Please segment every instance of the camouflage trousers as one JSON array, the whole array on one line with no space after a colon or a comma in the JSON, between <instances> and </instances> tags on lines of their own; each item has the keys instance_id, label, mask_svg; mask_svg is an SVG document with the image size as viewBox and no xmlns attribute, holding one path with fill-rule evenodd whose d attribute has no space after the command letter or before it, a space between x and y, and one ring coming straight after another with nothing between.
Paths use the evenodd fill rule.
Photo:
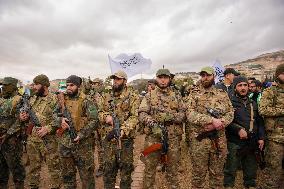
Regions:
<instances>
[{"instance_id":1,"label":"camouflage trousers","mask_svg":"<svg viewBox=\"0 0 284 189\"><path fill-rule=\"evenodd\" d=\"M263 186L263 188L268 189L275 189L284 188L283 183L284 185L284 164L283 166L284 160L284 144L279 143L272 141L268 141L266 145L266 156L265 154L266 162L266 167L264 170L263 177L265 178L261 179L264 181Z\"/></svg>"},{"instance_id":2,"label":"camouflage trousers","mask_svg":"<svg viewBox=\"0 0 284 189\"><path fill-rule=\"evenodd\" d=\"M117 146L116 142L109 142L105 140L103 141L104 155L104 174L103 178L104 182L104 188L107 189L112 189L115 187L116 177L119 169L120 171L120 175L121 179L120 184L120 189L130 189L131 187L132 180L131 175L134 170L133 159L133 150L134 140L132 139L122 139L121 142L120 160L119 161Z\"/></svg>"},{"instance_id":3,"label":"camouflage trousers","mask_svg":"<svg viewBox=\"0 0 284 189\"><path fill-rule=\"evenodd\" d=\"M214 142L209 139L204 139L200 142L194 138L192 138L191 152L192 164L193 169L192 170L192 188L195 189L201 188L205 188L206 180L206 176L209 171L209 188L211 188L218 189L223 188L223 169L225 161L227 150L225 145L223 143L223 147L219 147L219 152L217 151L212 143Z\"/></svg>"},{"instance_id":4,"label":"camouflage trousers","mask_svg":"<svg viewBox=\"0 0 284 189\"><path fill-rule=\"evenodd\" d=\"M48 144L44 144L42 140L34 140L35 136L29 137L28 136L27 147L27 153L30 161L30 165L28 171L28 182L30 187L33 188L38 188L40 184L40 174L42 165L44 160L45 160L48 167L49 174L51 179L51 183L50 188L60 188L61 182L61 171L59 158L58 147L58 143L56 139L56 136L52 135L48 135L44 137L47 143Z\"/></svg>"},{"instance_id":5,"label":"camouflage trousers","mask_svg":"<svg viewBox=\"0 0 284 189\"><path fill-rule=\"evenodd\" d=\"M93 137L91 137L80 141L78 144L74 144L74 146L70 148L68 148L60 144L59 145L60 156L62 167L63 188L68 189L73 189L77 188L76 181L76 176L77 170L78 168L80 179L81 179L82 187L80 188L87 189L94 189L95 187L94 170L95 165L94 164L94 141Z\"/></svg>"},{"instance_id":6,"label":"camouflage trousers","mask_svg":"<svg viewBox=\"0 0 284 189\"><path fill-rule=\"evenodd\" d=\"M243 177L244 183L243 185L248 188L251 187L255 187L256 185L257 165L256 158L254 152L253 152L240 156L237 151L241 149L239 145L229 142L228 143L228 153L225 165L224 172L224 186L227 187L234 187L236 175L239 165L240 161L243 172Z\"/></svg>"},{"instance_id":7,"label":"camouflage trousers","mask_svg":"<svg viewBox=\"0 0 284 189\"><path fill-rule=\"evenodd\" d=\"M23 184L25 179L25 169L22 163L23 146L21 142L21 138L13 136L5 141L5 143L1 146L0 155L0 189L8 188L8 183L10 171L12 173L13 179L15 186L16 189L24 188Z\"/></svg>"},{"instance_id":8,"label":"camouflage trousers","mask_svg":"<svg viewBox=\"0 0 284 189\"><path fill-rule=\"evenodd\" d=\"M102 144L101 138L100 138L96 136L95 145L96 143L95 147L96 146L98 154L98 163L99 169L103 170L103 165L104 157L103 159L104 150Z\"/></svg>"},{"instance_id":9,"label":"camouflage trousers","mask_svg":"<svg viewBox=\"0 0 284 189\"><path fill-rule=\"evenodd\" d=\"M177 136L168 139L169 148L167 153L169 161L165 168L166 174L166 180L167 178L169 188L173 189L177 189L180 188L177 176L178 171L178 167L180 166L181 149L180 144L181 140L181 136ZM143 160L145 164L145 167L143 181L143 189L154 189L156 172L157 165L160 163L161 153L161 151L157 151L150 154ZM150 135L147 135L145 139L145 143L144 147L146 148L156 143L160 143L161 138Z\"/></svg>"}]
</instances>

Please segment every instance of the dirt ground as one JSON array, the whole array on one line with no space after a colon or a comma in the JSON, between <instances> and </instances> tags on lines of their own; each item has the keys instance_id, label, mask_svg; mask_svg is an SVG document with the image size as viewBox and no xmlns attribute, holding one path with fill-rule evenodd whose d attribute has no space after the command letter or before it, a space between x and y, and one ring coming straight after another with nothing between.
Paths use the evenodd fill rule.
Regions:
<instances>
[{"instance_id":1,"label":"dirt ground","mask_svg":"<svg viewBox=\"0 0 284 189\"><path fill-rule=\"evenodd\" d=\"M190 158L187 145L184 139L181 143L182 154L181 159L182 157L181 166L178 174L181 186L182 189L191 189L191 172L192 166L191 168ZM144 164L140 161L139 156L140 153L143 148L144 142L144 135L140 135L135 140L135 146L134 150L135 158L134 162L135 164L135 170L132 176L133 180L132 189L142 189L143 176ZM47 166L44 164L42 168L41 175L41 183L40 188L49 188L50 180L48 173ZM163 172L157 172L156 179L156 189L167 189L167 183ZM238 173L235 189L242 189L242 177L240 173ZM103 184L102 177L98 177L100 178L96 178L96 189L103 189ZM77 173L77 182L78 188L81 188L80 183L79 175ZM95 151L95 163L97 167L97 154ZM9 188L14 188L10 178L10 183ZM27 181L25 184L25 188L28 188ZM23 158L25 162L26 158L26 153ZM117 178L118 183L120 178ZM27 169L30 167L28 166L25 168Z\"/></svg>"}]
</instances>

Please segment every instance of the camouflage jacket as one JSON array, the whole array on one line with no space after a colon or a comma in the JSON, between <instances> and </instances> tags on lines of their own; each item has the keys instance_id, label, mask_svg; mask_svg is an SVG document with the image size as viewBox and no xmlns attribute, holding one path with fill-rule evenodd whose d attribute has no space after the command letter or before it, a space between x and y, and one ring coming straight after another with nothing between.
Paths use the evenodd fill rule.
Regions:
<instances>
[{"instance_id":1,"label":"camouflage jacket","mask_svg":"<svg viewBox=\"0 0 284 189\"><path fill-rule=\"evenodd\" d=\"M18 121L17 120L16 115L17 111L16 108L18 103L20 99L20 96L16 95L16 96L6 99L4 98L0 98L0 134L8 133L9 134L13 134L20 130L20 126Z\"/></svg>"},{"instance_id":2,"label":"camouflage jacket","mask_svg":"<svg viewBox=\"0 0 284 189\"><path fill-rule=\"evenodd\" d=\"M69 95L64 95L65 105L67 110L71 115L71 122L76 130L76 134L80 137L80 140L83 140L87 138L92 137L95 129L96 129L98 121L98 115L97 108L93 102L88 99L86 95L82 92L80 92L78 96L72 97L67 96ZM67 147L72 147L74 143L71 140L70 136L67 131L63 132L62 136L59 136L59 143ZM62 117L58 115L61 113L61 108L59 104L60 103L58 103L54 112L54 117L58 128L61 127Z\"/></svg>"},{"instance_id":3,"label":"camouflage jacket","mask_svg":"<svg viewBox=\"0 0 284 189\"><path fill-rule=\"evenodd\" d=\"M185 112L186 108L181 96L179 93L177 93L169 87L163 90L157 87L149 93L146 94L141 103L139 109L139 118L140 122L144 124L145 126L144 130L145 134L151 134L152 132L149 123L153 122L163 123L167 127L169 138L174 137L183 133L182 126L183 121L185 121Z\"/></svg>"},{"instance_id":4,"label":"camouflage jacket","mask_svg":"<svg viewBox=\"0 0 284 189\"><path fill-rule=\"evenodd\" d=\"M107 93L102 96L101 101L99 105L99 119L102 126L100 130L102 138L103 137L104 138L113 128L105 123L105 120L108 115L112 115L111 101L113 101L115 107L114 108L114 112L118 118L120 123L120 128L124 133L126 138L131 137L129 138L133 138L135 137L136 127L138 124L138 116L139 98L138 94L137 94L132 90L127 87L125 87L121 93L113 95L114 94L109 94Z\"/></svg>"},{"instance_id":5,"label":"camouflage jacket","mask_svg":"<svg viewBox=\"0 0 284 189\"><path fill-rule=\"evenodd\" d=\"M284 90L284 84L279 84L278 86L274 86L266 89L263 92L259 105L259 110L260 114L264 117L265 123L265 127L267 134L269 140L272 140L277 142L284 143Z\"/></svg>"},{"instance_id":6,"label":"camouflage jacket","mask_svg":"<svg viewBox=\"0 0 284 189\"><path fill-rule=\"evenodd\" d=\"M96 106L98 107L99 103L100 105L101 99L103 95L104 94L96 92L93 90L91 90L88 94L87 96L88 100L93 101Z\"/></svg>"},{"instance_id":7,"label":"camouflage jacket","mask_svg":"<svg viewBox=\"0 0 284 189\"><path fill-rule=\"evenodd\" d=\"M49 132L46 137L49 135L54 135L56 129L53 120L53 111L56 105L56 97L54 94L50 93L48 95L44 97L36 96L36 95L31 97L29 101L31 107L38 119L42 127L44 127L43 126L47 128ZM37 142L41 141L41 139L36 133L37 128L34 127L30 136L29 135L29 140Z\"/></svg>"},{"instance_id":8,"label":"camouflage jacket","mask_svg":"<svg viewBox=\"0 0 284 189\"><path fill-rule=\"evenodd\" d=\"M224 125L227 126L231 123L234 117L234 111L230 100L227 93L221 89L217 89L214 87L210 87L212 88L206 90L201 86L199 86L198 89L194 90L186 99L188 109L186 114L188 122L191 124L190 130L193 135L197 135L205 131L204 126L212 123L213 118L211 114L207 112L207 109L210 108L219 112L220 116L219 118L223 121ZM225 137L225 133L224 129L219 132L219 136Z\"/></svg>"}]
</instances>

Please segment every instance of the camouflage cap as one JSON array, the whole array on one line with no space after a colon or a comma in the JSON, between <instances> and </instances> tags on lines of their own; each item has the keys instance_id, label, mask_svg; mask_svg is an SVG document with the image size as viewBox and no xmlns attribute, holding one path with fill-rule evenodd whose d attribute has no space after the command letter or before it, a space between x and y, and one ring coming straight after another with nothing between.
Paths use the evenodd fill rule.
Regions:
<instances>
[{"instance_id":1,"label":"camouflage cap","mask_svg":"<svg viewBox=\"0 0 284 189\"><path fill-rule=\"evenodd\" d=\"M210 75L214 74L215 72L213 68L209 66L207 67L203 67L201 70L200 74L204 73L204 72Z\"/></svg>"},{"instance_id":2,"label":"camouflage cap","mask_svg":"<svg viewBox=\"0 0 284 189\"><path fill-rule=\"evenodd\" d=\"M118 71L109 77L112 79L114 79L116 76L118 78L127 80L127 78L128 80L127 75L124 71L120 70Z\"/></svg>"},{"instance_id":3,"label":"camouflage cap","mask_svg":"<svg viewBox=\"0 0 284 189\"><path fill-rule=\"evenodd\" d=\"M103 80L99 78L95 78L92 82L93 83L98 83L102 84L103 82Z\"/></svg>"},{"instance_id":4,"label":"camouflage cap","mask_svg":"<svg viewBox=\"0 0 284 189\"><path fill-rule=\"evenodd\" d=\"M33 79L33 83L37 84L41 84L41 85L49 87L50 85L49 79L46 75L42 74L41 74L37 76Z\"/></svg>"},{"instance_id":5,"label":"camouflage cap","mask_svg":"<svg viewBox=\"0 0 284 189\"><path fill-rule=\"evenodd\" d=\"M277 66L275 74L276 78L281 74L284 73L284 64L281 64Z\"/></svg>"},{"instance_id":6,"label":"camouflage cap","mask_svg":"<svg viewBox=\"0 0 284 189\"><path fill-rule=\"evenodd\" d=\"M3 79L3 83L1 84L6 85L12 84L11 85L17 86L18 80L12 77L6 77Z\"/></svg>"},{"instance_id":7,"label":"camouflage cap","mask_svg":"<svg viewBox=\"0 0 284 189\"><path fill-rule=\"evenodd\" d=\"M157 78L159 76L161 76L163 75L171 77L171 74L169 70L167 69L159 69L156 73Z\"/></svg>"}]
</instances>

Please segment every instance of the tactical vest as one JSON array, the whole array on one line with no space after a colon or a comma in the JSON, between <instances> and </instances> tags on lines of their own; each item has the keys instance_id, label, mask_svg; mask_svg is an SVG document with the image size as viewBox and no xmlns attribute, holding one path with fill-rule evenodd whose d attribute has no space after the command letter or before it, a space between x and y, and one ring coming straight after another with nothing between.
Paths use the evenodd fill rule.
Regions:
<instances>
[{"instance_id":1,"label":"tactical vest","mask_svg":"<svg viewBox=\"0 0 284 189\"><path fill-rule=\"evenodd\" d=\"M49 94L45 97L41 97L33 96L30 100L30 104L37 117L42 125L46 125L47 123L47 121L52 121L50 120L45 120L47 119L46 115L46 111L53 112L53 109L46 110L51 107L47 106L54 100L52 94Z\"/></svg>"},{"instance_id":2,"label":"tactical vest","mask_svg":"<svg viewBox=\"0 0 284 189\"><path fill-rule=\"evenodd\" d=\"M156 90L152 90L150 94L150 114L155 116L156 114L160 112L164 112L168 111L172 113L177 113L178 107L178 102L176 96L178 94L174 93L176 92L170 91L170 94L164 97L162 95L160 96L158 95ZM167 98L168 99L163 99L163 98Z\"/></svg>"},{"instance_id":3,"label":"tactical vest","mask_svg":"<svg viewBox=\"0 0 284 189\"><path fill-rule=\"evenodd\" d=\"M178 103L182 103L178 101L177 95L180 95L171 90L169 91L167 95L163 94L159 95L157 89L150 91L150 115L152 115L155 120L159 119L157 117L159 113L167 113L165 112L173 113L177 113L179 108L179 107ZM180 124L176 124L172 122L173 123L167 123L166 128L167 126L168 138L172 138L183 134L182 125ZM151 130L147 125L144 130L145 134L149 134L148 130Z\"/></svg>"},{"instance_id":4,"label":"tactical vest","mask_svg":"<svg viewBox=\"0 0 284 189\"><path fill-rule=\"evenodd\" d=\"M69 112L70 112L74 126L76 130L76 131L80 131L87 123L87 116L84 110L83 111L84 105L85 96L82 92L77 99L65 99L66 107Z\"/></svg>"}]
</instances>

